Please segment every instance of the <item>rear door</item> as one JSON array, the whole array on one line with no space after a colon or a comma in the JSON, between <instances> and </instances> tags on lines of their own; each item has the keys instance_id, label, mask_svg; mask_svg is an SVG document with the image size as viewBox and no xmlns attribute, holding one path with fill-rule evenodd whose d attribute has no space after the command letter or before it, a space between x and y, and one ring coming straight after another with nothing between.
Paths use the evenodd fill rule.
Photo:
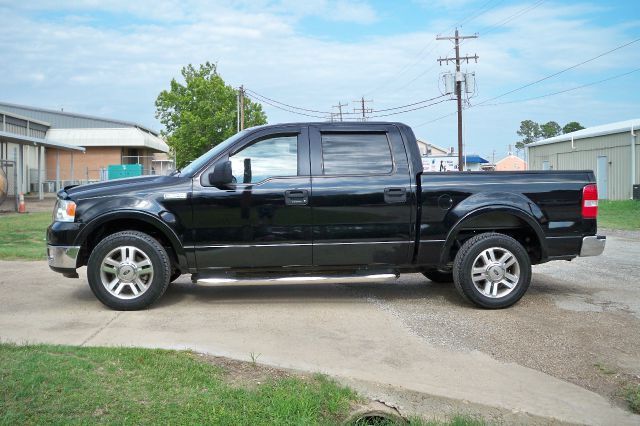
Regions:
<instances>
[{"instance_id":1,"label":"rear door","mask_svg":"<svg viewBox=\"0 0 640 426\"><path fill-rule=\"evenodd\" d=\"M411 242L412 197L409 167L406 152L398 129L393 124L340 126L328 125L310 125L312 187L313 225L313 262L315 266L343 266L402 265L409 262Z\"/></svg>"}]
</instances>

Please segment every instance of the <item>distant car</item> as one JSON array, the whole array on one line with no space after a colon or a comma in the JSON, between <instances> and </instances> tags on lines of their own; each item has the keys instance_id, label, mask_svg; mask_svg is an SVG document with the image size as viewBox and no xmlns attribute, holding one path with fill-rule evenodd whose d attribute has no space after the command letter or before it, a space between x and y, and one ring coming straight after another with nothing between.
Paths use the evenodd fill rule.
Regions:
<instances>
[{"instance_id":1,"label":"distant car","mask_svg":"<svg viewBox=\"0 0 640 426\"><path fill-rule=\"evenodd\" d=\"M92 291L101 302L114 309L129 310L149 307L180 274L190 273L194 282L224 283L265 282L289 283L293 281L322 282L386 278L419 271L432 281L453 282L461 295L483 308L505 308L520 300L530 285L532 264L601 254L605 247L605 237L596 235L597 193L593 171L465 172L425 173L414 134L408 126L398 123L298 123L249 128L220 144L172 176L139 177L66 188L59 192L52 223L47 232L49 267L69 277L77 277L76 268L87 264L87 278Z\"/></svg>"}]
</instances>

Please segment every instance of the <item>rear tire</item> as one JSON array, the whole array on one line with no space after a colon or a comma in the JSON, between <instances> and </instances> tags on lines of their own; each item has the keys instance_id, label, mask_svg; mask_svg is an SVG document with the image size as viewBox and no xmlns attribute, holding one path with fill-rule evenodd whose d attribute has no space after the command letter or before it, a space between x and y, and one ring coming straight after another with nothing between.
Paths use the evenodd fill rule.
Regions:
<instances>
[{"instance_id":1,"label":"rear tire","mask_svg":"<svg viewBox=\"0 0 640 426\"><path fill-rule=\"evenodd\" d=\"M159 242L147 234L136 231L123 231L108 236L99 242L91 253L87 266L87 276L91 290L98 299L105 305L114 310L139 310L149 306L162 296L168 286L171 273L171 263L167 252Z\"/></svg>"},{"instance_id":2,"label":"rear tire","mask_svg":"<svg viewBox=\"0 0 640 426\"><path fill-rule=\"evenodd\" d=\"M465 242L455 257L453 271L454 284L459 294L464 298L480 307L490 309L499 309L511 306L517 302L525 293L530 285L531 277L531 262L528 254L524 247L516 240L506 235L497 233L484 233L474 236Z\"/></svg>"},{"instance_id":3,"label":"rear tire","mask_svg":"<svg viewBox=\"0 0 640 426\"><path fill-rule=\"evenodd\" d=\"M431 281L435 283L453 283L453 271L445 271L434 269L423 272L423 275Z\"/></svg>"}]
</instances>

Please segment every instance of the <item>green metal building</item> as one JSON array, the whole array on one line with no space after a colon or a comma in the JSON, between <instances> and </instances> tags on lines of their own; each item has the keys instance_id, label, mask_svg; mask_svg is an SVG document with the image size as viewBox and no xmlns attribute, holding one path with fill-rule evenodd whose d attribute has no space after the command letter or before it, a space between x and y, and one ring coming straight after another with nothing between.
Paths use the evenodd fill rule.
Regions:
<instances>
[{"instance_id":1,"label":"green metal building","mask_svg":"<svg viewBox=\"0 0 640 426\"><path fill-rule=\"evenodd\" d=\"M599 197L603 199L621 200L633 198L634 186L636 187L636 197L638 197L640 180L640 136L640 119L626 121L597 126L539 141L526 146L528 162L530 170L591 170L595 172L598 185Z\"/></svg>"}]
</instances>

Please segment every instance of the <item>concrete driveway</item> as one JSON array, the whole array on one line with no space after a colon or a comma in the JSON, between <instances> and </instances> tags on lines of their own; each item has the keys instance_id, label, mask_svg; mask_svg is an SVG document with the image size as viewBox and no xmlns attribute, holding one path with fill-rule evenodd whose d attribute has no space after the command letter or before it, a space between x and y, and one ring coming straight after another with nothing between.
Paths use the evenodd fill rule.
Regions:
<instances>
[{"instance_id":1,"label":"concrete driveway","mask_svg":"<svg viewBox=\"0 0 640 426\"><path fill-rule=\"evenodd\" d=\"M640 292L637 275L640 264L640 237L625 234L610 236L604 257L552 263L535 267L532 287L520 304L503 311L483 311L462 303L451 285L433 284L420 275L406 275L394 284L350 285L317 285L198 287L191 284L186 276L170 287L165 296L150 310L138 312L114 312L103 307L92 295L81 270L81 279L66 279L49 271L44 262L0 262L0 340L26 343L41 342L80 345L130 345L150 347L184 348L246 360L257 356L258 362L289 368L327 373L357 384L370 383L370 392L385 391L378 384L428 394L451 402L452 412L460 408L459 400L481 410L495 408L498 418L525 421L537 417L584 424L640 424L640 419L613 403L617 381L640 373Z\"/></svg>"}]
</instances>

